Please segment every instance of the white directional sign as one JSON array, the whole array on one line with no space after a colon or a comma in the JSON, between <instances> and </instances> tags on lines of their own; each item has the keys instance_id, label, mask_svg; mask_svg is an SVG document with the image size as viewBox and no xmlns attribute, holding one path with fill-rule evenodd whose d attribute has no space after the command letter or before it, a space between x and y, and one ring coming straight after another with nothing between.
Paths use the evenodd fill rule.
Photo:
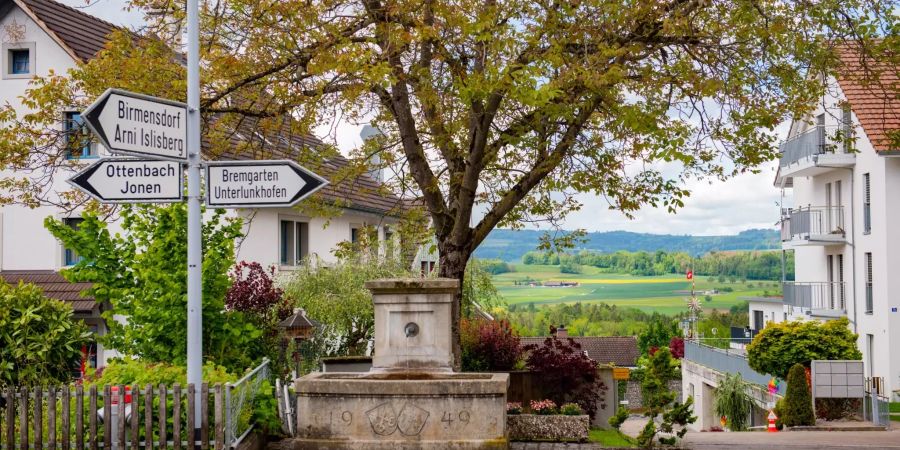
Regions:
<instances>
[{"instance_id":1,"label":"white directional sign","mask_svg":"<svg viewBox=\"0 0 900 450\"><path fill-rule=\"evenodd\" d=\"M187 112L186 105L169 100L113 89L109 89L82 113L82 117L104 146L116 153L155 157L164 159L183 160L187 159Z\"/></svg>"},{"instance_id":2,"label":"white directional sign","mask_svg":"<svg viewBox=\"0 0 900 450\"><path fill-rule=\"evenodd\" d=\"M329 183L325 179L291 161L273 161L252 161L212 162L206 163L207 205L211 207L290 207Z\"/></svg>"},{"instance_id":3,"label":"white directional sign","mask_svg":"<svg viewBox=\"0 0 900 450\"><path fill-rule=\"evenodd\" d=\"M178 162L140 159L124 159L112 158L102 160L86 168L67 181L75 187L102 202L107 203L147 203L180 202L183 196L183 170Z\"/></svg>"}]
</instances>

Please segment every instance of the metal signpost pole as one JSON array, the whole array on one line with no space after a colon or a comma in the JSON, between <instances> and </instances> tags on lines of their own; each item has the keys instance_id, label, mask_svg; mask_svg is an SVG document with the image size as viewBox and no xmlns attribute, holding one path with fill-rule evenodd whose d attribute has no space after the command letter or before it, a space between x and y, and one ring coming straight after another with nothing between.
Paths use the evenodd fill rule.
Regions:
<instances>
[{"instance_id":1,"label":"metal signpost pole","mask_svg":"<svg viewBox=\"0 0 900 450\"><path fill-rule=\"evenodd\" d=\"M188 167L187 186L188 229L187 244L188 253L187 258L188 270L187 291L188 295L187 304L188 311L187 318L188 335L187 348L187 381L195 386L195 398L194 423L199 425L201 421L200 399L202 379L202 286L201 208L200 105L199 64L199 21L198 0L187 0L187 97L188 111L186 124L187 128Z\"/></svg>"}]
</instances>

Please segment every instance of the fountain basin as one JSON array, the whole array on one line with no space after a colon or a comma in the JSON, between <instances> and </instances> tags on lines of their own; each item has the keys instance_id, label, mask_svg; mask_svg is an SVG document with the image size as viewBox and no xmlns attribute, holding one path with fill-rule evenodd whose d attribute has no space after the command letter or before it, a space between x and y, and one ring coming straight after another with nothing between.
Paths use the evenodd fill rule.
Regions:
<instances>
[{"instance_id":1,"label":"fountain basin","mask_svg":"<svg viewBox=\"0 0 900 450\"><path fill-rule=\"evenodd\" d=\"M506 449L506 395L509 374L487 374L407 372L403 373L315 373L296 380L298 437L291 441L292 449Z\"/></svg>"}]
</instances>

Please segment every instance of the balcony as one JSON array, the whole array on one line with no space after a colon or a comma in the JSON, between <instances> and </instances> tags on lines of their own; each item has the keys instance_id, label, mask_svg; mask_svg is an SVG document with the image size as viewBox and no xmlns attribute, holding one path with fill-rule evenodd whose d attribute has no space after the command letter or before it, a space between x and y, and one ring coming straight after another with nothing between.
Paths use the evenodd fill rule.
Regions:
<instances>
[{"instance_id":1,"label":"balcony","mask_svg":"<svg viewBox=\"0 0 900 450\"><path fill-rule=\"evenodd\" d=\"M852 167L855 163L855 154L847 143L838 141L836 137L839 133L836 127L818 126L783 142L780 146L781 155L780 164L780 177L813 176L838 168Z\"/></svg>"},{"instance_id":2,"label":"balcony","mask_svg":"<svg viewBox=\"0 0 900 450\"><path fill-rule=\"evenodd\" d=\"M845 282L783 282L784 304L796 308L800 308L810 316L825 318L834 318L846 316L847 294Z\"/></svg>"},{"instance_id":3,"label":"balcony","mask_svg":"<svg viewBox=\"0 0 900 450\"><path fill-rule=\"evenodd\" d=\"M789 247L811 245L838 245L847 243L844 216L843 206L835 206L815 207L810 206L794 209L786 209L782 211L781 230L781 240Z\"/></svg>"}]
</instances>

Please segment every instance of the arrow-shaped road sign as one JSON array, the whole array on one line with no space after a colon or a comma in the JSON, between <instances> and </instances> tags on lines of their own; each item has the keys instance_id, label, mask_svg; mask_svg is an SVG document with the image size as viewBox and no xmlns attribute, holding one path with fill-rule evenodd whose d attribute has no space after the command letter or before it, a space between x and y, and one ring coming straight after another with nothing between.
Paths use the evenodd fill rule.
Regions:
<instances>
[{"instance_id":1,"label":"arrow-shaped road sign","mask_svg":"<svg viewBox=\"0 0 900 450\"><path fill-rule=\"evenodd\" d=\"M183 172L180 164L176 162L155 160L110 158L101 160L78 173L67 182L94 198L105 203L149 203L180 202L183 196Z\"/></svg>"},{"instance_id":2,"label":"arrow-shaped road sign","mask_svg":"<svg viewBox=\"0 0 900 450\"><path fill-rule=\"evenodd\" d=\"M86 123L104 146L116 153L144 156L181 161L187 159L187 109L185 104L173 101L115 89L109 89L81 114Z\"/></svg>"},{"instance_id":3,"label":"arrow-shaped road sign","mask_svg":"<svg viewBox=\"0 0 900 450\"><path fill-rule=\"evenodd\" d=\"M260 207L289 207L328 184L327 180L291 161L268 160L268 161L206 162L207 206L216 207L251 208Z\"/></svg>"}]
</instances>

